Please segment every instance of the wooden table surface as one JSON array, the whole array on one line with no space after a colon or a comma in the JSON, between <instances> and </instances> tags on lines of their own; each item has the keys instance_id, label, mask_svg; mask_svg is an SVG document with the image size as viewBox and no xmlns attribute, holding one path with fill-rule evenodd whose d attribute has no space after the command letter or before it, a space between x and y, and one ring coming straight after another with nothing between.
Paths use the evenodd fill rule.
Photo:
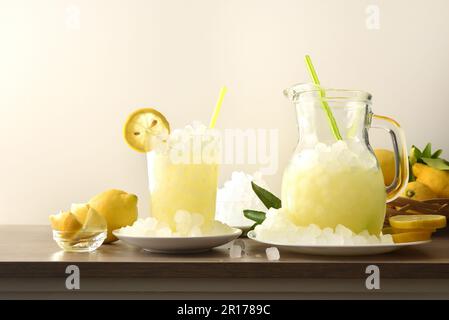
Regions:
<instances>
[{"instance_id":1,"label":"wooden table surface","mask_svg":"<svg viewBox=\"0 0 449 320\"><path fill-rule=\"evenodd\" d=\"M281 251L281 259L277 261L267 261L265 253L265 246L248 239L244 239L246 246L246 253L243 258L231 259L227 247L221 247L205 253L180 255L151 254L120 242L102 246L94 253L66 253L60 250L52 238L50 228L46 226L0 226L0 278L12 277L16 278L29 277L59 277L64 274L67 265L75 264L82 269L84 277L131 278L257 278L290 278L353 279L366 276L365 271L368 265L375 264L381 269L383 278L402 279L449 279L449 238L441 237L434 239L431 243L416 247L405 248L393 253L375 256L357 257L333 257L311 256Z\"/></svg>"}]
</instances>

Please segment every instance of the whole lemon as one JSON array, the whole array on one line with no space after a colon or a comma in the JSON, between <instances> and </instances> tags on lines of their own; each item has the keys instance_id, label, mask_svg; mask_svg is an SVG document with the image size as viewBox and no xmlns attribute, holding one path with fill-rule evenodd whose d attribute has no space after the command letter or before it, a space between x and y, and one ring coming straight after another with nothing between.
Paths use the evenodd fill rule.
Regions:
<instances>
[{"instance_id":1,"label":"whole lemon","mask_svg":"<svg viewBox=\"0 0 449 320\"><path fill-rule=\"evenodd\" d=\"M110 243L118 240L112 233L113 230L133 224L136 220L138 215L138 211L137 207L138 197L133 194L129 194L124 191L115 189L110 189L95 196L89 201L89 205L93 208L106 219L108 232L105 243Z\"/></svg>"},{"instance_id":2,"label":"whole lemon","mask_svg":"<svg viewBox=\"0 0 449 320\"><path fill-rule=\"evenodd\" d=\"M427 186L439 197L444 198L449 198L449 171L439 170L426 165L421 163L415 163L412 168L413 173L416 177L416 180Z\"/></svg>"},{"instance_id":3,"label":"whole lemon","mask_svg":"<svg viewBox=\"0 0 449 320\"><path fill-rule=\"evenodd\" d=\"M436 198L437 196L430 188L423 184L417 181L415 181L407 184L403 194L406 197L415 200L421 201Z\"/></svg>"},{"instance_id":4,"label":"whole lemon","mask_svg":"<svg viewBox=\"0 0 449 320\"><path fill-rule=\"evenodd\" d=\"M390 186L393 181L395 176L395 163L394 152L384 149L375 149L374 152L378 161L384 177L384 182L386 186Z\"/></svg>"}]
</instances>

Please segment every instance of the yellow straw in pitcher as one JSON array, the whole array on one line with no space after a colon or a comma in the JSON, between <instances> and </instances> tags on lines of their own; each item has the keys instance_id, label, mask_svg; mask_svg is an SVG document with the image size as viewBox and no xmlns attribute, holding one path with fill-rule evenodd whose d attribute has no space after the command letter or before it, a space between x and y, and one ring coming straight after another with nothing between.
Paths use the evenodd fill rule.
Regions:
<instances>
[{"instance_id":1,"label":"yellow straw in pitcher","mask_svg":"<svg viewBox=\"0 0 449 320\"><path fill-rule=\"evenodd\" d=\"M227 90L226 86L223 86L220 91L219 96L210 121L209 128L213 129L215 126L219 113L221 109L221 106L223 102L224 97L227 91Z\"/></svg>"},{"instance_id":2,"label":"yellow straw in pitcher","mask_svg":"<svg viewBox=\"0 0 449 320\"><path fill-rule=\"evenodd\" d=\"M319 93L320 97L321 105L325 112L327 116L332 132L334 136L337 140L343 140L332 112L328 104L324 99L324 92L322 88L321 87L320 82L317 75L309 55L305 55L305 61L308 68L309 73L312 79L313 83L319 87Z\"/></svg>"}]
</instances>

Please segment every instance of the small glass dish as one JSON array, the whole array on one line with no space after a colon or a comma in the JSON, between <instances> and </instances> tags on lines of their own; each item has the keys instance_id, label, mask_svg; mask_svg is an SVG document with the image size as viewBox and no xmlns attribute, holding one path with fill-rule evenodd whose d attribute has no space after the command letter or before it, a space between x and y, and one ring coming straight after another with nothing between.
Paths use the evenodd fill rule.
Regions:
<instances>
[{"instance_id":1,"label":"small glass dish","mask_svg":"<svg viewBox=\"0 0 449 320\"><path fill-rule=\"evenodd\" d=\"M91 252L95 250L102 245L107 236L107 231L83 231L75 232L59 231L53 230L53 238L61 249L68 252Z\"/></svg>"}]
</instances>

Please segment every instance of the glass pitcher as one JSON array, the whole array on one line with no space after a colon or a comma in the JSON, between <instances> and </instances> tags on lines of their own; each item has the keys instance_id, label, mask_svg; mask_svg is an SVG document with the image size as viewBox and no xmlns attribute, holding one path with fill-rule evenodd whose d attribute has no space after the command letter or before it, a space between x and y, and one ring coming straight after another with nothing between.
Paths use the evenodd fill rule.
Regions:
<instances>
[{"instance_id":1,"label":"glass pitcher","mask_svg":"<svg viewBox=\"0 0 449 320\"><path fill-rule=\"evenodd\" d=\"M284 172L282 183L282 204L295 224L302 226L315 224L323 228L328 227L335 228L339 223L358 233L366 230L371 234L378 235L381 231L385 217L386 203L398 197L408 180L408 160L404 135L398 123L390 118L373 114L371 110L371 94L361 91L323 88L312 84L299 84L283 91L285 95L295 104L300 137L296 150ZM395 177L391 185L385 187L382 173L369 142L368 130L375 127L385 129L391 136L395 159Z\"/></svg>"}]
</instances>

